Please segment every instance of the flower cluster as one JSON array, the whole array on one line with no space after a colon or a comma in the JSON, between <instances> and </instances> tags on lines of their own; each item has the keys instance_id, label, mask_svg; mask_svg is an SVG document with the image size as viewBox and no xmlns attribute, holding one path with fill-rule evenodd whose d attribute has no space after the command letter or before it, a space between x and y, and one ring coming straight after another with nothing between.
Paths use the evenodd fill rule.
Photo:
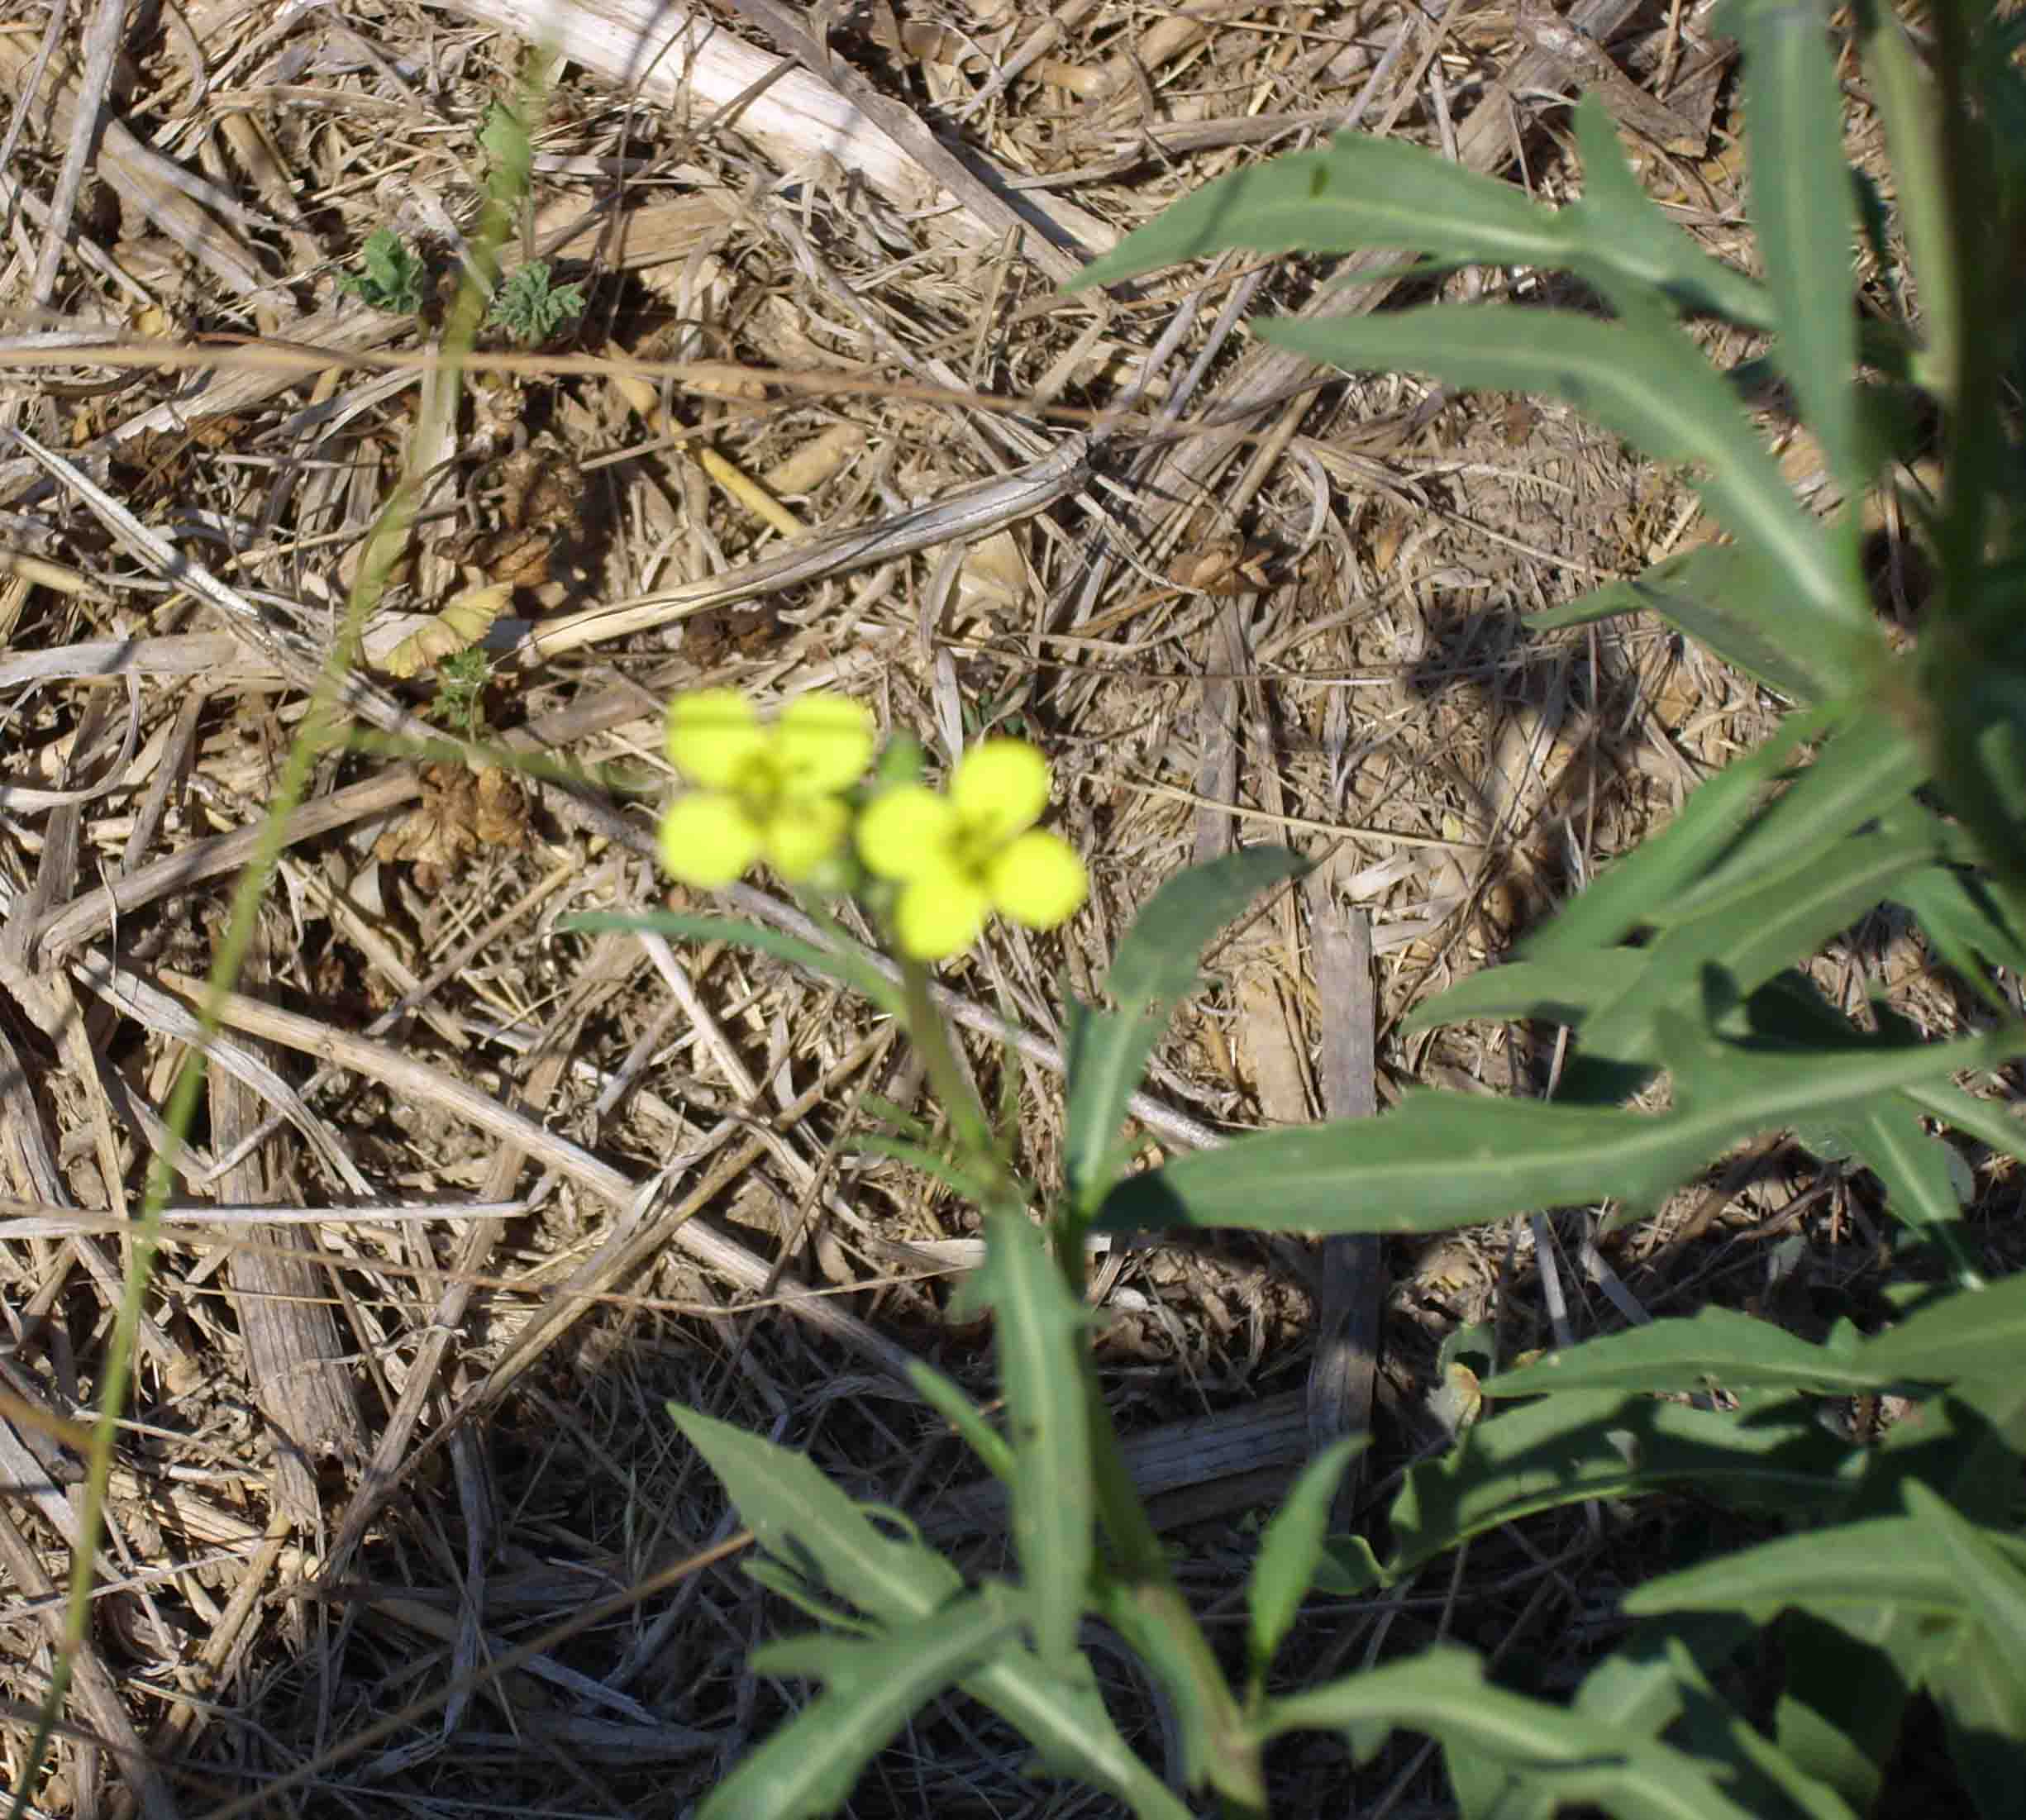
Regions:
<instances>
[{"instance_id":1,"label":"flower cluster","mask_svg":"<svg viewBox=\"0 0 2026 1820\"><path fill-rule=\"evenodd\" d=\"M665 868L678 880L703 889L721 887L763 860L789 884L820 883L840 875L848 840L867 874L890 883L893 933L903 953L918 960L945 959L973 943L994 910L1032 928L1052 928L1074 913L1088 892L1084 863L1063 838L1036 827L1050 795L1050 769L1040 752L1016 739L989 739L959 761L943 794L913 783L886 789L855 813L851 795L875 750L874 719L860 704L832 694L802 696L766 727L744 696L717 688L677 696L668 714L667 755L694 787L675 800L661 819L659 845Z\"/></svg>"}]
</instances>

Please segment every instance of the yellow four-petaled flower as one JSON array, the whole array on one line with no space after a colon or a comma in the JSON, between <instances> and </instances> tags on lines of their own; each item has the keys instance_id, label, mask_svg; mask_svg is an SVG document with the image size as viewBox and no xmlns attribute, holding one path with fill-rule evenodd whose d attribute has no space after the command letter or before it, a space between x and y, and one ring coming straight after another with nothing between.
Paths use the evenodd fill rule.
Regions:
<instances>
[{"instance_id":1,"label":"yellow four-petaled flower","mask_svg":"<svg viewBox=\"0 0 2026 1820\"><path fill-rule=\"evenodd\" d=\"M894 934L903 950L918 960L941 960L975 941L992 909L1030 927L1051 928L1066 919L1084 901L1089 884L1082 860L1062 837L1033 827L1047 803L1051 780L1046 760L1033 747L1003 737L985 741L958 762L945 795L917 784L896 787L875 798L859 817L856 836L859 854L868 870L900 884L894 912Z\"/></svg>"},{"instance_id":2,"label":"yellow four-petaled flower","mask_svg":"<svg viewBox=\"0 0 2026 1820\"><path fill-rule=\"evenodd\" d=\"M858 781L875 750L874 717L864 706L841 696L811 693L789 704L770 727L762 724L752 704L733 689L707 689L675 697L669 711L665 749L671 761L696 788L677 798L663 816L659 830L660 856L667 870L680 882L701 889L721 888L762 860L791 884L812 879L839 852L851 827L851 811L842 794Z\"/></svg>"}]
</instances>

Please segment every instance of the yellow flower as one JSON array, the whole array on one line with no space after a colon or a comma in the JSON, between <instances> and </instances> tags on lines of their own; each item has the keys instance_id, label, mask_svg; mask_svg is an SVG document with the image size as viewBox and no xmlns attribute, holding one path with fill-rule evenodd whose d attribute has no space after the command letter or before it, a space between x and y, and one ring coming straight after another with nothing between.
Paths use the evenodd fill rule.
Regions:
<instances>
[{"instance_id":1,"label":"yellow flower","mask_svg":"<svg viewBox=\"0 0 2026 1820\"><path fill-rule=\"evenodd\" d=\"M769 727L762 725L752 704L733 689L708 689L678 695L670 704L665 746L670 760L697 788L678 798L660 819L659 838L662 864L678 881L701 889L721 888L763 860L789 883L804 882L821 870L844 843L851 815L841 795L858 780L875 749L875 724L869 709L841 696L812 693L791 703Z\"/></svg>"},{"instance_id":2,"label":"yellow flower","mask_svg":"<svg viewBox=\"0 0 2026 1820\"><path fill-rule=\"evenodd\" d=\"M1083 902L1089 889L1084 864L1065 840L1033 827L1048 802L1048 764L1037 750L1014 739L989 739L959 761L944 796L918 784L898 787L875 798L859 817L856 837L860 855L869 871L901 884L894 915L895 934L903 951L918 960L940 959L958 952L975 940L993 908L1031 928L1050 928L1065 920Z\"/></svg>"}]
</instances>

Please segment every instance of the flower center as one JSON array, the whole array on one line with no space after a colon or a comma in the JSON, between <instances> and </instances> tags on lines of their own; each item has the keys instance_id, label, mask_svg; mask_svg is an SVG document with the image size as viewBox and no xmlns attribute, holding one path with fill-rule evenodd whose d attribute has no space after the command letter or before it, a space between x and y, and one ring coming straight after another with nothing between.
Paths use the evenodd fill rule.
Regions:
<instances>
[{"instance_id":1,"label":"flower center","mask_svg":"<svg viewBox=\"0 0 2026 1820\"><path fill-rule=\"evenodd\" d=\"M760 822L766 822L779 812L785 790L786 779L775 755L764 750L754 752L741 766L732 788L749 815Z\"/></svg>"}]
</instances>

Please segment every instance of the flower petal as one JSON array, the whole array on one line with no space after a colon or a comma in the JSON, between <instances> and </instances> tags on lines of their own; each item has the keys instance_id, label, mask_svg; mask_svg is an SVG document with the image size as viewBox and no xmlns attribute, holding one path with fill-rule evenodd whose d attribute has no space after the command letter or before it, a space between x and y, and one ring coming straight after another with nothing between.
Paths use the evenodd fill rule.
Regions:
<instances>
[{"instance_id":1,"label":"flower petal","mask_svg":"<svg viewBox=\"0 0 2026 1820\"><path fill-rule=\"evenodd\" d=\"M717 889L739 877L760 856L763 832L735 796L715 792L692 792L678 798L663 814L658 831L660 854L665 869L680 882L700 889Z\"/></svg>"},{"instance_id":2,"label":"flower petal","mask_svg":"<svg viewBox=\"0 0 2026 1820\"><path fill-rule=\"evenodd\" d=\"M754 755L765 749L769 739L751 702L736 690L718 688L699 690L676 695L669 706L665 746L670 760L694 783L712 789L732 788Z\"/></svg>"},{"instance_id":3,"label":"flower petal","mask_svg":"<svg viewBox=\"0 0 2026 1820\"><path fill-rule=\"evenodd\" d=\"M903 953L919 960L941 960L962 950L974 943L983 929L989 905L984 886L953 866L943 865L926 870L903 886L894 911L894 936Z\"/></svg>"},{"instance_id":4,"label":"flower petal","mask_svg":"<svg viewBox=\"0 0 2026 1820\"><path fill-rule=\"evenodd\" d=\"M851 811L846 803L836 796L818 796L794 803L770 819L765 831L765 856L775 872L789 884L800 884L817 874L843 843L851 825Z\"/></svg>"},{"instance_id":5,"label":"flower petal","mask_svg":"<svg viewBox=\"0 0 2026 1820\"><path fill-rule=\"evenodd\" d=\"M800 797L839 793L856 783L872 756L875 741L875 722L869 708L841 695L812 692L788 704L776 722L774 739L786 793Z\"/></svg>"},{"instance_id":6,"label":"flower petal","mask_svg":"<svg viewBox=\"0 0 2026 1820\"><path fill-rule=\"evenodd\" d=\"M922 785L903 785L875 796L857 817L856 838L860 855L869 870L882 877L905 881L930 869L951 865L951 850L956 829L956 817L947 800Z\"/></svg>"},{"instance_id":7,"label":"flower petal","mask_svg":"<svg viewBox=\"0 0 2026 1820\"><path fill-rule=\"evenodd\" d=\"M991 846L1007 841L1033 825L1046 805L1051 782L1047 761L1037 750L1024 742L1008 738L989 739L961 759L949 783L949 795L967 836Z\"/></svg>"},{"instance_id":8,"label":"flower petal","mask_svg":"<svg viewBox=\"0 0 2026 1820\"><path fill-rule=\"evenodd\" d=\"M994 855L989 865L987 882L994 906L1014 921L1032 928L1046 929L1058 926L1082 905L1088 893L1088 876L1081 858L1069 843L1056 833L1036 830L1018 836Z\"/></svg>"}]
</instances>

